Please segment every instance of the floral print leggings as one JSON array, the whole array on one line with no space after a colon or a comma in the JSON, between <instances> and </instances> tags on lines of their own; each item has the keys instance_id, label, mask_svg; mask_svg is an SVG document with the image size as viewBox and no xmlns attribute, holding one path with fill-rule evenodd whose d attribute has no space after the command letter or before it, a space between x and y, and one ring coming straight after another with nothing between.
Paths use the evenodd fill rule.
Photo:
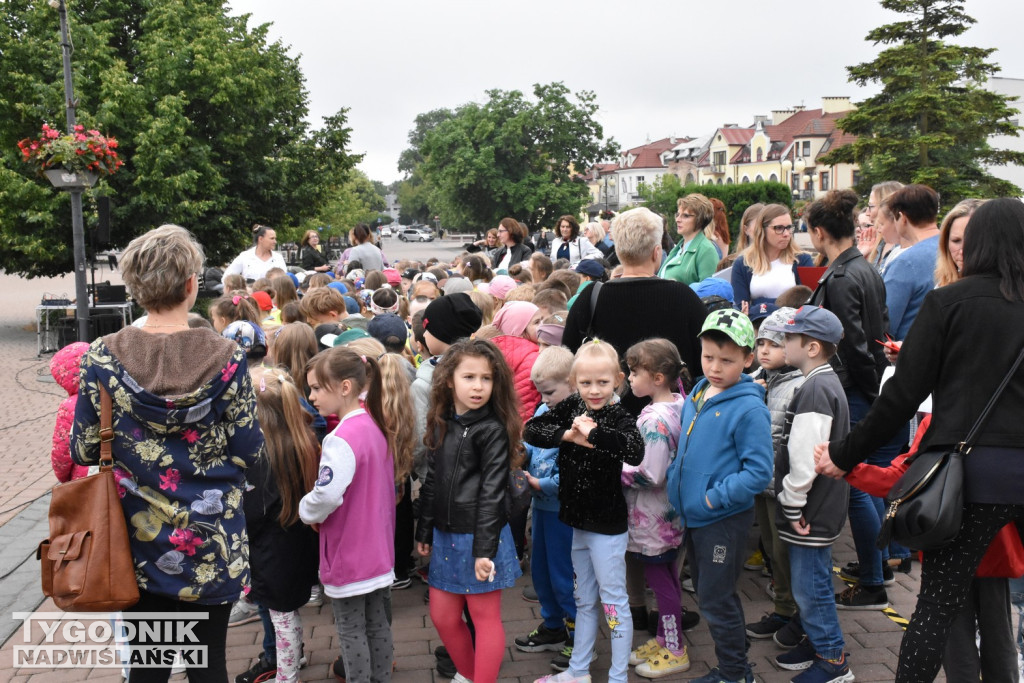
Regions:
<instances>
[{"instance_id":1,"label":"floral print leggings","mask_svg":"<svg viewBox=\"0 0 1024 683\"><path fill-rule=\"evenodd\" d=\"M279 683L293 683L298 680L303 636L301 617L298 611L284 612L269 610L275 633L277 654L277 671L275 680Z\"/></svg>"}]
</instances>

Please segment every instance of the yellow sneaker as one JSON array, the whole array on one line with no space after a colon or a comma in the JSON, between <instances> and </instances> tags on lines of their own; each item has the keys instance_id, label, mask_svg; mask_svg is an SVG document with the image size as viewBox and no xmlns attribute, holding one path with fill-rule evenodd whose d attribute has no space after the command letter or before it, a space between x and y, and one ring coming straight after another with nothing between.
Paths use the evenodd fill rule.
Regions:
<instances>
[{"instance_id":1,"label":"yellow sneaker","mask_svg":"<svg viewBox=\"0 0 1024 683\"><path fill-rule=\"evenodd\" d=\"M754 571L762 570L765 566L764 556L760 550L756 550L746 559L743 565L744 569Z\"/></svg>"},{"instance_id":2,"label":"yellow sneaker","mask_svg":"<svg viewBox=\"0 0 1024 683\"><path fill-rule=\"evenodd\" d=\"M645 662L636 666L635 673L641 677L654 679L686 671L691 667L688 655L685 649L681 655L675 655L666 648L660 648L657 652Z\"/></svg>"},{"instance_id":3,"label":"yellow sneaker","mask_svg":"<svg viewBox=\"0 0 1024 683\"><path fill-rule=\"evenodd\" d=\"M658 643L656 638L653 638L630 652L629 665L636 666L645 663L651 657L657 654L662 648Z\"/></svg>"}]
</instances>

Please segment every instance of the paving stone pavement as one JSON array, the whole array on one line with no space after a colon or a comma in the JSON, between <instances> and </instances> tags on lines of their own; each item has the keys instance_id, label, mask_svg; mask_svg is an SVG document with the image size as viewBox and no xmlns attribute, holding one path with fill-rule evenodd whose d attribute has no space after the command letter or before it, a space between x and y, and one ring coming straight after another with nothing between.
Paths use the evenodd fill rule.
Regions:
<instances>
[{"instance_id":1,"label":"paving stone pavement","mask_svg":"<svg viewBox=\"0 0 1024 683\"><path fill-rule=\"evenodd\" d=\"M50 600L43 601L38 585L38 567L33 550L46 534L47 493L56 482L50 467L49 452L54 413L64 393L55 383L47 382L49 355L35 358L35 333L30 324L41 291L74 291L67 278L55 281L22 281L0 273L0 287L15 293L0 311L0 401L6 408L0 419L0 548L0 610L5 616L0 622L0 683L48 683L87 678L92 683L119 683L119 672L109 669L54 670L14 668L13 647L23 644L20 623L13 619L13 612L31 610L56 611ZM410 589L394 592L395 683L445 681L433 669L433 648L440 644L423 600L425 586L415 581ZM902 629L880 612L839 612L852 668L859 682L893 681ZM507 649L499 681L525 683L550 672L548 665L551 653L520 653L513 647L512 639L533 629L540 621L539 606L521 600L521 587L529 583L528 575L502 597ZM340 650L329 603L320 608L302 608L308 664L299 677L308 682L334 681L330 667ZM231 679L248 668L258 654L262 636L259 621L228 630L228 662ZM692 666L690 671L663 680L680 681L702 676L714 662L713 646L704 622L687 635ZM747 621L755 621L772 608L763 588L766 582L757 572L744 572L739 585ZM758 681L777 683L790 680L794 674L776 669L771 660L779 651L771 640L753 642L750 654ZM920 569L916 563L911 575L897 574L897 584L888 591L897 612L909 618L915 599ZM609 642L604 635L598 644L599 657L592 668L595 682L605 681L609 660ZM834 547L834 560L840 566L856 558L851 539L847 532ZM688 593L682 600L691 610L697 607ZM647 634L638 634L633 641L638 645L647 640ZM630 673L630 681L645 680ZM753 531L750 538L751 549L756 543ZM29 642L40 642L40 634Z\"/></svg>"}]
</instances>

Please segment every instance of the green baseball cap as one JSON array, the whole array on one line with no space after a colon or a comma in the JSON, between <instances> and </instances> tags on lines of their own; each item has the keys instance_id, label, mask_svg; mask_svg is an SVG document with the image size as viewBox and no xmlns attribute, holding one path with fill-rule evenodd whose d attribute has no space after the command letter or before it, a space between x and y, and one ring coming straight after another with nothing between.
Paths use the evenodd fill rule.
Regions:
<instances>
[{"instance_id":1,"label":"green baseball cap","mask_svg":"<svg viewBox=\"0 0 1024 683\"><path fill-rule=\"evenodd\" d=\"M709 331L717 331L726 335L740 347L753 348L755 344L755 334L753 326L748 316L734 309L718 309L707 316L698 337Z\"/></svg>"}]
</instances>

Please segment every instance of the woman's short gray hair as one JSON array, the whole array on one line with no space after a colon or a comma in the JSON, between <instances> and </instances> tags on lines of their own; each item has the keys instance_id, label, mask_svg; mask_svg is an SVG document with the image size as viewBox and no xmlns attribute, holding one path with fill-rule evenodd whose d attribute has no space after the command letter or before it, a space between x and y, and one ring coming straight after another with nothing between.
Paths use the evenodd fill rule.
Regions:
<instances>
[{"instance_id":1,"label":"woman's short gray hair","mask_svg":"<svg viewBox=\"0 0 1024 683\"><path fill-rule=\"evenodd\" d=\"M632 265L639 265L649 260L657 247L661 244L665 221L659 215L644 207L640 207L623 212L615 217L612 223L611 231L616 253L623 264Z\"/></svg>"},{"instance_id":2,"label":"woman's short gray hair","mask_svg":"<svg viewBox=\"0 0 1024 683\"><path fill-rule=\"evenodd\" d=\"M123 280L132 296L139 305L150 312L158 312L175 307L186 300L185 282L202 268L204 257L202 248L189 231L177 225L167 224L154 229L132 240L121 255L119 265Z\"/></svg>"}]
</instances>

